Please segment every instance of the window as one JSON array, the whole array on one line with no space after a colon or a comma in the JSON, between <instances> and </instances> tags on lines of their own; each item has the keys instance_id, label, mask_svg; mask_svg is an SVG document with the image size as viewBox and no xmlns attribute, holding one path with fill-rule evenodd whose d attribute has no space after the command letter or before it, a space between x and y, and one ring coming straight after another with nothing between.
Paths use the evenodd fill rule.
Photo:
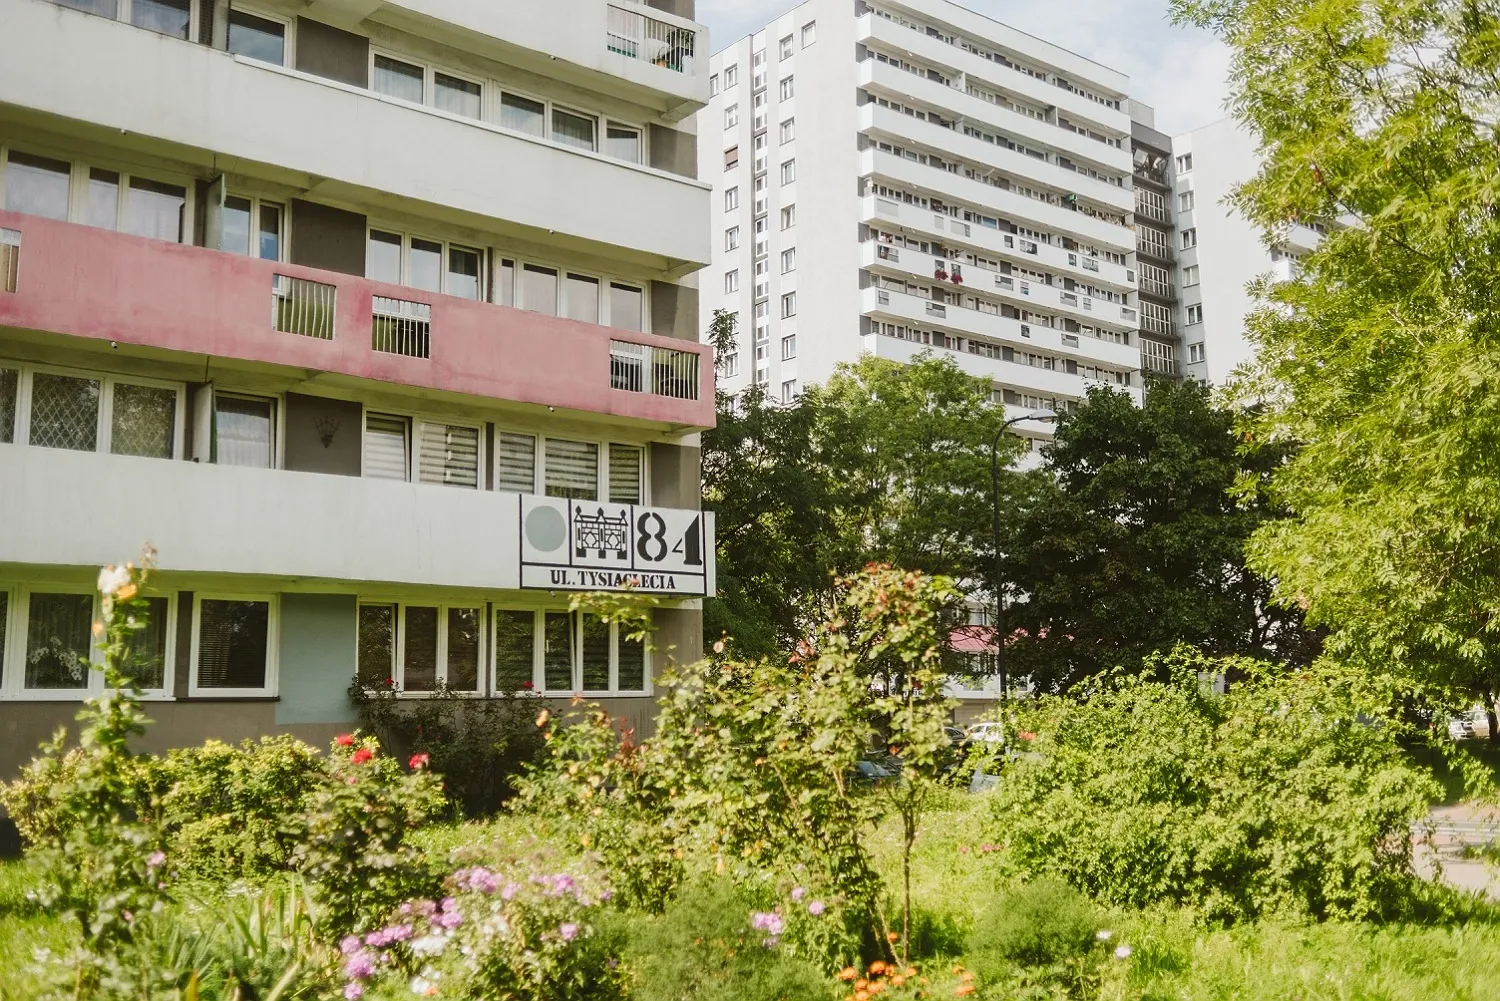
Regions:
<instances>
[{"instance_id":1,"label":"window","mask_svg":"<svg viewBox=\"0 0 1500 1001\"><path fill-rule=\"evenodd\" d=\"M724 208L725 212L737 210L739 203L738 187L734 186L727 189L724 194Z\"/></svg>"},{"instance_id":2,"label":"window","mask_svg":"<svg viewBox=\"0 0 1500 1001\"><path fill-rule=\"evenodd\" d=\"M479 250L426 238L372 228L368 235L366 278L433 292L440 292L475 300L482 298L480 271L482 254Z\"/></svg>"},{"instance_id":3,"label":"window","mask_svg":"<svg viewBox=\"0 0 1500 1001\"><path fill-rule=\"evenodd\" d=\"M1190 172L1193 168L1193 162L1192 153L1176 156L1177 173L1184 173Z\"/></svg>"},{"instance_id":4,"label":"window","mask_svg":"<svg viewBox=\"0 0 1500 1001\"><path fill-rule=\"evenodd\" d=\"M1203 308L1202 304L1189 305L1186 309L1187 324L1197 324L1203 322Z\"/></svg>"},{"instance_id":5,"label":"window","mask_svg":"<svg viewBox=\"0 0 1500 1001\"><path fill-rule=\"evenodd\" d=\"M93 620L94 597L90 592L72 593L54 590L36 590L28 593L22 683L24 690L66 690L87 691L91 682L89 663L94 658L91 628Z\"/></svg>"},{"instance_id":6,"label":"window","mask_svg":"<svg viewBox=\"0 0 1500 1001\"><path fill-rule=\"evenodd\" d=\"M737 85L737 65L731 65L724 68L722 72L723 78L723 85L725 90L731 89Z\"/></svg>"},{"instance_id":7,"label":"window","mask_svg":"<svg viewBox=\"0 0 1500 1001\"><path fill-rule=\"evenodd\" d=\"M552 111L552 137L555 142L578 149L592 151L596 150L596 139L595 135L597 124L594 118L554 107Z\"/></svg>"},{"instance_id":8,"label":"window","mask_svg":"<svg viewBox=\"0 0 1500 1001\"><path fill-rule=\"evenodd\" d=\"M275 651L272 635L275 628L275 599L270 596L220 596L199 594L194 597L195 606L192 633L192 669L189 688L190 696L274 696L276 692Z\"/></svg>"},{"instance_id":9,"label":"window","mask_svg":"<svg viewBox=\"0 0 1500 1001\"><path fill-rule=\"evenodd\" d=\"M1200 284L1200 266L1196 265L1187 266L1183 271L1183 283L1184 287L1188 287Z\"/></svg>"},{"instance_id":10,"label":"window","mask_svg":"<svg viewBox=\"0 0 1500 1001\"><path fill-rule=\"evenodd\" d=\"M739 287L739 274L736 268L726 272L724 276L724 293L729 294L737 292Z\"/></svg>"},{"instance_id":11,"label":"window","mask_svg":"<svg viewBox=\"0 0 1500 1001\"><path fill-rule=\"evenodd\" d=\"M510 93L503 93L501 97L500 124L504 127L539 137L545 135L545 106L542 102Z\"/></svg>"},{"instance_id":12,"label":"window","mask_svg":"<svg viewBox=\"0 0 1500 1001\"><path fill-rule=\"evenodd\" d=\"M647 694L649 679L644 644L630 641L616 626L590 615L559 610L531 611L496 609L496 691L514 691L530 684L553 694L580 692L592 694Z\"/></svg>"},{"instance_id":13,"label":"window","mask_svg":"<svg viewBox=\"0 0 1500 1001\"><path fill-rule=\"evenodd\" d=\"M4 176L5 206L8 211L40 216L61 221L68 220L69 184L72 166L68 162L30 155L13 150L8 154Z\"/></svg>"},{"instance_id":14,"label":"window","mask_svg":"<svg viewBox=\"0 0 1500 1001\"><path fill-rule=\"evenodd\" d=\"M585 500L598 500L599 448L597 443L547 438L545 444L545 466L544 491L546 496Z\"/></svg>"},{"instance_id":15,"label":"window","mask_svg":"<svg viewBox=\"0 0 1500 1001\"><path fill-rule=\"evenodd\" d=\"M644 295L641 287L615 282L611 282L609 292L609 327L636 332L644 331Z\"/></svg>"},{"instance_id":16,"label":"window","mask_svg":"<svg viewBox=\"0 0 1500 1001\"><path fill-rule=\"evenodd\" d=\"M722 373L725 378L732 378L737 376L739 371L739 357L737 352L732 352L724 356L721 361Z\"/></svg>"},{"instance_id":17,"label":"window","mask_svg":"<svg viewBox=\"0 0 1500 1001\"><path fill-rule=\"evenodd\" d=\"M15 441L20 382L20 373L17 369L0 367L0 443L10 444ZM3 628L3 614L0 614L0 628ZM3 652L3 638L0 638L0 652Z\"/></svg>"},{"instance_id":18,"label":"window","mask_svg":"<svg viewBox=\"0 0 1500 1001\"><path fill-rule=\"evenodd\" d=\"M725 251L728 252L737 249L739 242L739 226L727 228L725 234Z\"/></svg>"},{"instance_id":19,"label":"window","mask_svg":"<svg viewBox=\"0 0 1500 1001\"><path fill-rule=\"evenodd\" d=\"M285 65L286 49L286 25L239 10L231 9L228 16L227 49L230 53L280 66Z\"/></svg>"},{"instance_id":20,"label":"window","mask_svg":"<svg viewBox=\"0 0 1500 1001\"><path fill-rule=\"evenodd\" d=\"M496 474L495 489L530 494L536 492L536 438L531 435L508 432L498 432L496 436Z\"/></svg>"},{"instance_id":21,"label":"window","mask_svg":"<svg viewBox=\"0 0 1500 1001\"><path fill-rule=\"evenodd\" d=\"M789 160L782 163L781 168L781 184L789 184L795 181L795 160Z\"/></svg>"},{"instance_id":22,"label":"window","mask_svg":"<svg viewBox=\"0 0 1500 1001\"><path fill-rule=\"evenodd\" d=\"M802 35L801 46L805 48L815 43L816 39L816 22L812 21L802 27Z\"/></svg>"},{"instance_id":23,"label":"window","mask_svg":"<svg viewBox=\"0 0 1500 1001\"><path fill-rule=\"evenodd\" d=\"M483 661L483 611L480 607L391 603L361 603L358 610L357 669L361 683L368 688L383 687L389 679L404 693L431 693L442 687L452 691L468 693L479 691L480 666Z\"/></svg>"},{"instance_id":24,"label":"window","mask_svg":"<svg viewBox=\"0 0 1500 1001\"><path fill-rule=\"evenodd\" d=\"M173 458L177 453L180 389L169 384L119 380L113 377L31 370L0 369L0 441L23 440L34 446L148 457ZM18 406L23 388L27 389L25 434L17 435L22 419Z\"/></svg>"},{"instance_id":25,"label":"window","mask_svg":"<svg viewBox=\"0 0 1500 1001\"><path fill-rule=\"evenodd\" d=\"M1194 192L1190 190L1179 193L1179 209L1182 211L1188 211L1194 209Z\"/></svg>"},{"instance_id":26,"label":"window","mask_svg":"<svg viewBox=\"0 0 1500 1001\"><path fill-rule=\"evenodd\" d=\"M795 205L790 205L782 208L780 213L781 229L784 230L791 228L795 225L795 220L796 216L795 209Z\"/></svg>"},{"instance_id":27,"label":"window","mask_svg":"<svg viewBox=\"0 0 1500 1001\"><path fill-rule=\"evenodd\" d=\"M724 169L727 171L737 168L739 161L739 148L737 144L725 150L724 155Z\"/></svg>"},{"instance_id":28,"label":"window","mask_svg":"<svg viewBox=\"0 0 1500 1001\"><path fill-rule=\"evenodd\" d=\"M558 277L556 269L526 263L521 274L522 284L521 291L523 308L555 316L558 311Z\"/></svg>"},{"instance_id":29,"label":"window","mask_svg":"<svg viewBox=\"0 0 1500 1001\"><path fill-rule=\"evenodd\" d=\"M425 71L423 67L375 53L373 57L372 89L381 94L419 104L425 103Z\"/></svg>"},{"instance_id":30,"label":"window","mask_svg":"<svg viewBox=\"0 0 1500 1001\"><path fill-rule=\"evenodd\" d=\"M781 298L781 318L787 318L796 315L796 292L790 292L785 294Z\"/></svg>"},{"instance_id":31,"label":"window","mask_svg":"<svg viewBox=\"0 0 1500 1001\"><path fill-rule=\"evenodd\" d=\"M796 339L796 335L789 335L782 338L781 343L781 360L789 360L795 358L797 353Z\"/></svg>"},{"instance_id":32,"label":"window","mask_svg":"<svg viewBox=\"0 0 1500 1001\"><path fill-rule=\"evenodd\" d=\"M424 421L420 425L418 444L418 479L419 483L470 489L478 489L480 479L479 428L472 426Z\"/></svg>"},{"instance_id":33,"label":"window","mask_svg":"<svg viewBox=\"0 0 1500 1001\"><path fill-rule=\"evenodd\" d=\"M1197 236L1196 227L1181 231L1181 244L1183 249L1190 249L1197 246Z\"/></svg>"},{"instance_id":34,"label":"window","mask_svg":"<svg viewBox=\"0 0 1500 1001\"><path fill-rule=\"evenodd\" d=\"M182 39L190 38L191 16L191 0L130 0L130 22L136 26Z\"/></svg>"},{"instance_id":35,"label":"window","mask_svg":"<svg viewBox=\"0 0 1500 1001\"><path fill-rule=\"evenodd\" d=\"M795 134L795 118L790 118L780 123L779 143L784 144L793 141Z\"/></svg>"},{"instance_id":36,"label":"window","mask_svg":"<svg viewBox=\"0 0 1500 1001\"><path fill-rule=\"evenodd\" d=\"M569 272L564 285L564 306L563 315L571 319L594 324L599 324L600 296L600 281L596 278Z\"/></svg>"},{"instance_id":37,"label":"window","mask_svg":"<svg viewBox=\"0 0 1500 1001\"><path fill-rule=\"evenodd\" d=\"M779 58L783 60L789 58L793 55L793 36L789 35L782 38L779 43Z\"/></svg>"},{"instance_id":38,"label":"window","mask_svg":"<svg viewBox=\"0 0 1500 1001\"><path fill-rule=\"evenodd\" d=\"M1201 363L1205 361L1205 344L1202 342L1188 345L1188 362L1191 364Z\"/></svg>"},{"instance_id":39,"label":"window","mask_svg":"<svg viewBox=\"0 0 1500 1001\"><path fill-rule=\"evenodd\" d=\"M781 270L783 274L791 272L796 269L796 248L788 248L781 253Z\"/></svg>"},{"instance_id":40,"label":"window","mask_svg":"<svg viewBox=\"0 0 1500 1001\"><path fill-rule=\"evenodd\" d=\"M710 82L710 97L716 96L719 90L719 74L715 73L710 75L709 84Z\"/></svg>"},{"instance_id":41,"label":"window","mask_svg":"<svg viewBox=\"0 0 1500 1001\"><path fill-rule=\"evenodd\" d=\"M638 446L610 443L608 454L608 498L611 503L622 504L642 504L645 500L643 495L644 475L644 450Z\"/></svg>"},{"instance_id":42,"label":"window","mask_svg":"<svg viewBox=\"0 0 1500 1001\"><path fill-rule=\"evenodd\" d=\"M221 212L220 250L275 261L281 260L283 223L283 211L280 205L250 197L226 196ZM91 198L94 184L91 173Z\"/></svg>"},{"instance_id":43,"label":"window","mask_svg":"<svg viewBox=\"0 0 1500 1001\"><path fill-rule=\"evenodd\" d=\"M779 95L781 100L790 100L794 95L794 78L791 76L787 76L780 81L779 88Z\"/></svg>"},{"instance_id":44,"label":"window","mask_svg":"<svg viewBox=\"0 0 1500 1001\"><path fill-rule=\"evenodd\" d=\"M181 243L185 226L186 191L184 187L131 176L126 194L124 231L130 234Z\"/></svg>"},{"instance_id":45,"label":"window","mask_svg":"<svg viewBox=\"0 0 1500 1001\"><path fill-rule=\"evenodd\" d=\"M219 464L274 469L276 435L275 424L276 400L214 393L214 461Z\"/></svg>"},{"instance_id":46,"label":"window","mask_svg":"<svg viewBox=\"0 0 1500 1001\"><path fill-rule=\"evenodd\" d=\"M481 118L481 84L440 72L434 71L434 106L439 110L468 118L477 119Z\"/></svg>"},{"instance_id":47,"label":"window","mask_svg":"<svg viewBox=\"0 0 1500 1001\"><path fill-rule=\"evenodd\" d=\"M406 481L410 476L410 421L405 416L372 413L366 413L363 443L363 458L362 471L365 476Z\"/></svg>"},{"instance_id":48,"label":"window","mask_svg":"<svg viewBox=\"0 0 1500 1001\"><path fill-rule=\"evenodd\" d=\"M738 122L738 105L735 103L725 107L724 114L724 129L730 129L736 127Z\"/></svg>"},{"instance_id":49,"label":"window","mask_svg":"<svg viewBox=\"0 0 1500 1001\"><path fill-rule=\"evenodd\" d=\"M781 383L781 402L785 404L789 404L793 402L797 394L797 384L796 380L788 380Z\"/></svg>"}]
</instances>

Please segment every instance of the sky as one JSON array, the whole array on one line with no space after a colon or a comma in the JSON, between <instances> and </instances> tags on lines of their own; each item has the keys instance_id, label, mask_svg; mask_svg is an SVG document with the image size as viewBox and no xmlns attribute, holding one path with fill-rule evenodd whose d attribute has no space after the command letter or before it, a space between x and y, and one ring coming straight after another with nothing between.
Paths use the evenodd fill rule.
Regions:
<instances>
[{"instance_id":1,"label":"sky","mask_svg":"<svg viewBox=\"0 0 1500 1001\"><path fill-rule=\"evenodd\" d=\"M1155 107L1157 129L1175 135L1223 118L1229 56L1225 45L1204 30L1174 27L1167 18L1167 0L960 0L964 6L1125 73L1131 78L1131 97ZM792 0L696 0L697 20L709 26L711 47L715 51L758 28L797 4Z\"/></svg>"}]
</instances>

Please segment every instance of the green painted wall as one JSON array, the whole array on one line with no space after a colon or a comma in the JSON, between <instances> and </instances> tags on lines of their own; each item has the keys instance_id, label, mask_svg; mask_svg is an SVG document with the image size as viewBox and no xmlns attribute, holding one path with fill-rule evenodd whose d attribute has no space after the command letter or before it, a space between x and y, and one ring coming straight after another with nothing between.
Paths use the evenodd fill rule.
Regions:
<instances>
[{"instance_id":1,"label":"green painted wall","mask_svg":"<svg viewBox=\"0 0 1500 1001\"><path fill-rule=\"evenodd\" d=\"M356 665L356 596L340 595L283 593L280 604L281 636L279 671L279 700L276 705L275 722L279 725L313 723L352 723L357 719L346 693Z\"/></svg>"}]
</instances>

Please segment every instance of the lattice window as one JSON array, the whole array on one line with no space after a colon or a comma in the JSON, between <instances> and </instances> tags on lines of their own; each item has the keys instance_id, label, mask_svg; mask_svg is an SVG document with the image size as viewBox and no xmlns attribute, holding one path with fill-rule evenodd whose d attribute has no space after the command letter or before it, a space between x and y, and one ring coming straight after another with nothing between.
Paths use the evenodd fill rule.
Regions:
<instances>
[{"instance_id":1,"label":"lattice window","mask_svg":"<svg viewBox=\"0 0 1500 1001\"><path fill-rule=\"evenodd\" d=\"M110 447L113 454L165 458L172 458L174 448L177 392L171 389L120 383L113 386Z\"/></svg>"},{"instance_id":2,"label":"lattice window","mask_svg":"<svg viewBox=\"0 0 1500 1001\"><path fill-rule=\"evenodd\" d=\"M0 369L0 443L13 443L16 427L16 414L19 392L19 371L14 369Z\"/></svg>"},{"instance_id":3,"label":"lattice window","mask_svg":"<svg viewBox=\"0 0 1500 1001\"><path fill-rule=\"evenodd\" d=\"M98 416L101 392L100 380L37 372L32 377L30 436L30 445L85 451L95 451L98 439Z\"/></svg>"}]
</instances>

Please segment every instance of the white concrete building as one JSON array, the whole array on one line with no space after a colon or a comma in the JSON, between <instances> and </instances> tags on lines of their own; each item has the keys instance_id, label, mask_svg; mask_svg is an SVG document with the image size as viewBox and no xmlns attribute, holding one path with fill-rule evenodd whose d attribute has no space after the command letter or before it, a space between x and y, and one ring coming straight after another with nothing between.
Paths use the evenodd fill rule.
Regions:
<instances>
[{"instance_id":1,"label":"white concrete building","mask_svg":"<svg viewBox=\"0 0 1500 1001\"><path fill-rule=\"evenodd\" d=\"M442 687L476 698L527 690L537 697L597 696L635 727L649 727L655 704L653 654L600 619L569 611L569 592L634 586L661 594L656 645L691 658L701 646L701 598L713 590L713 520L700 510L699 433L714 423L713 371L699 337L695 271L709 262L710 186L698 180L692 115L708 101L707 35L687 0L0 0L0 736L3 779L102 682L87 669L96 569L156 545L152 631L142 637L136 677L153 701L155 746L288 731L319 741L352 724L351 680L420 698Z\"/></svg>"},{"instance_id":2,"label":"white concrete building","mask_svg":"<svg viewBox=\"0 0 1500 1001\"><path fill-rule=\"evenodd\" d=\"M1093 379L1141 393L1135 297L1131 126L1124 75L943 0L863 1L810 0L711 57L709 105L698 114L699 176L713 183L713 264L701 274L701 328L719 307L739 312L738 352L719 360L720 384L734 392L754 382L785 399L865 353L906 361L925 349L949 354L971 373L988 378L1014 411L1073 406ZM1048 425L1033 422L1017 429L1029 436L1046 436Z\"/></svg>"},{"instance_id":3,"label":"white concrete building","mask_svg":"<svg viewBox=\"0 0 1500 1001\"><path fill-rule=\"evenodd\" d=\"M1255 306L1248 287L1256 278L1268 274L1285 281L1296 274L1297 260L1321 241L1322 226L1291 226L1279 246L1267 248L1260 231L1226 202L1235 186L1253 177L1260 160L1253 136L1232 119L1225 119L1173 138L1173 183L1179 292L1182 372L1187 377L1220 385L1255 353L1245 334L1245 319Z\"/></svg>"}]
</instances>

